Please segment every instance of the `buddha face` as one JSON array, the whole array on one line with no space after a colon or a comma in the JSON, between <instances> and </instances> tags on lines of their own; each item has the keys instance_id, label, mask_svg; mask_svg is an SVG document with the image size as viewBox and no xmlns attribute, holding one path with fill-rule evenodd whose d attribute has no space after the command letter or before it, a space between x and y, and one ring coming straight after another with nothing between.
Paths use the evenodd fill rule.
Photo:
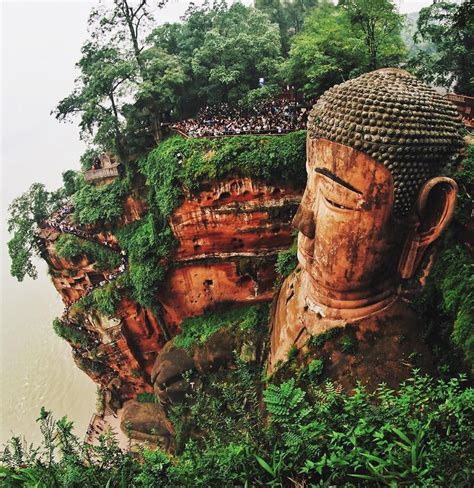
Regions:
<instances>
[{"instance_id":1,"label":"buddha face","mask_svg":"<svg viewBox=\"0 0 474 488\"><path fill-rule=\"evenodd\" d=\"M358 299L381 288L395 277L404 237L403 227L393 219L394 190L392 176L388 170L369 156L352 148L323 139L307 139L307 184L301 204L293 222L300 232L298 236L298 260L318 289L329 298L341 298L341 292L348 299Z\"/></svg>"}]
</instances>

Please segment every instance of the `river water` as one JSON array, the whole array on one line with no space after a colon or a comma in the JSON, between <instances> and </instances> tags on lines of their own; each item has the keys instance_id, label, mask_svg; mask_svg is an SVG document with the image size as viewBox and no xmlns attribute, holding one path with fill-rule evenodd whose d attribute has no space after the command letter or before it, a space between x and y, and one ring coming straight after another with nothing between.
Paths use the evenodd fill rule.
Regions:
<instances>
[{"instance_id":1,"label":"river water","mask_svg":"<svg viewBox=\"0 0 474 488\"><path fill-rule=\"evenodd\" d=\"M0 446L13 434L25 436L29 442L38 442L41 436L35 421L42 405L53 411L57 418L67 414L75 423L77 432L82 438L89 419L95 408L95 384L73 363L69 345L55 335L51 321L62 312L62 304L46 273L45 265L40 263L39 278L35 281L27 278L21 283L10 277L6 243L9 238L6 232L7 208L12 199L27 190L33 182L43 182L50 191L61 186L61 173L69 169L79 169L79 159L86 146L79 140L78 125L59 124L50 113L60 100L71 92L78 73L74 67L80 56L80 49L87 36L87 18L92 6L99 2L66 0L49 1L35 0L0 1L1 27L1 175L1 229L0 350ZM166 8L156 13L159 23L178 20L190 3L179 0L170 0Z\"/></svg>"},{"instance_id":2,"label":"river water","mask_svg":"<svg viewBox=\"0 0 474 488\"><path fill-rule=\"evenodd\" d=\"M49 113L61 99L71 91L76 73L73 66L80 56L80 47L86 36L87 15L91 6L90 2L28 2L16 1L1 3L1 135L1 219L0 360L0 446L13 434L24 436L30 442L38 442L41 436L36 422L41 406L53 411L57 418L67 414L75 424L77 434L82 438L90 417L95 409L95 385L73 362L69 345L54 334L51 321L62 312L62 303L47 275L45 263L39 263L39 278L35 281L28 278L20 283L10 276L6 244L8 237L6 233L7 207L11 200L29 188L33 182L42 182L52 191L61 184L61 173L68 169L78 169L79 158L85 146L79 139L77 127L58 123Z\"/></svg>"},{"instance_id":3,"label":"river water","mask_svg":"<svg viewBox=\"0 0 474 488\"><path fill-rule=\"evenodd\" d=\"M40 270L40 277L37 281L27 280L20 283L6 275L2 276L1 331L1 374L0 378L1 406L0 445L14 434L23 436L30 442L40 442L41 436L36 422L41 406L53 411L54 415L59 418L65 415L74 420L77 434L82 438L91 415L95 408L95 385L85 374L76 367L72 359L70 345L55 335L51 325L53 318L62 313L62 303L47 275L44 264Z\"/></svg>"}]
</instances>

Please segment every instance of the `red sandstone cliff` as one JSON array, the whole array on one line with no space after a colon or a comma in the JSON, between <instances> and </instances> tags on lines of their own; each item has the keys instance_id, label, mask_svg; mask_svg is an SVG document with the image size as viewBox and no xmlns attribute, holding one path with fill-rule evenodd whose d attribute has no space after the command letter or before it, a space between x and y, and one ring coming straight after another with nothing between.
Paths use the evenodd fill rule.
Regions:
<instances>
[{"instance_id":1,"label":"red sandstone cliff","mask_svg":"<svg viewBox=\"0 0 474 488\"><path fill-rule=\"evenodd\" d=\"M122 298L112 319L95 312L87 315L83 326L96 340L93 348L82 348L72 345L75 362L97 382L123 400L134 397L138 392L151 391L150 376L156 356L168 338L177 334L181 323L187 317L200 315L219 304L234 303L253 303L271 300L275 277L274 264L278 252L289 247L293 239L290 223L301 196L300 192L288 187L276 187L246 178L232 178L224 181L200 185L200 191L185 195L184 201L173 213L170 219L170 226L179 244L171 261L169 271L156 298L162 309L159 318L129 298ZM61 233L47 228L40 235L45 244L44 256L49 264L53 283L67 306L85 294L88 286L104 280L104 274L97 272L86 258L73 262L57 257L54 243ZM123 224L140 219L145 210L143 202L129 197L124 205ZM116 238L108 232L94 235L100 241L115 244Z\"/></svg>"}]
</instances>

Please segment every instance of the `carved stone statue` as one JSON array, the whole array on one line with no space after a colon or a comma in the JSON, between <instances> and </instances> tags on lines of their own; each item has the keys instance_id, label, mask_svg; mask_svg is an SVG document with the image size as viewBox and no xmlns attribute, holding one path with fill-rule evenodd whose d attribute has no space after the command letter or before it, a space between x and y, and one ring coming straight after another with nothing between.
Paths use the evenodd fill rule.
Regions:
<instances>
[{"instance_id":1,"label":"carved stone statue","mask_svg":"<svg viewBox=\"0 0 474 488\"><path fill-rule=\"evenodd\" d=\"M427 248L436 240L449 223L455 208L457 185L452 179L442 175L448 166L456 163L463 142L459 132L461 124L455 108L432 89L404 70L382 68L329 89L314 106L308 121L307 152L307 186L293 223L298 230L298 267L284 282L279 293L272 318L269 370L273 371L277 363L286 360L291 347L304 348L309 338L334 328L351 326L359 346L359 353L351 361L336 353L328 367L338 377L348 378L347 386L353 385L356 379L365 378L374 385L381 381L396 383L406 375L411 365L407 358L410 351L428 358L428 352L421 343L419 328L414 315L400 296L400 284L415 275Z\"/></svg>"}]
</instances>

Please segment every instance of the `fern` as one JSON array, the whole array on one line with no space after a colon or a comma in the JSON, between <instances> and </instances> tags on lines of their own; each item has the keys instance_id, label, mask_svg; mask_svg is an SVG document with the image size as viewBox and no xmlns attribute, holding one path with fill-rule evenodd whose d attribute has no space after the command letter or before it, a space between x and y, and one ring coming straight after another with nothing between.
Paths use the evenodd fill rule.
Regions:
<instances>
[{"instance_id":1,"label":"fern","mask_svg":"<svg viewBox=\"0 0 474 488\"><path fill-rule=\"evenodd\" d=\"M279 424L283 426L293 425L301 423L309 414L311 410L305 400L305 393L301 388L295 387L295 379L293 378L278 386L270 384L264 393L264 397L268 412L272 415L272 420L275 424Z\"/></svg>"}]
</instances>

